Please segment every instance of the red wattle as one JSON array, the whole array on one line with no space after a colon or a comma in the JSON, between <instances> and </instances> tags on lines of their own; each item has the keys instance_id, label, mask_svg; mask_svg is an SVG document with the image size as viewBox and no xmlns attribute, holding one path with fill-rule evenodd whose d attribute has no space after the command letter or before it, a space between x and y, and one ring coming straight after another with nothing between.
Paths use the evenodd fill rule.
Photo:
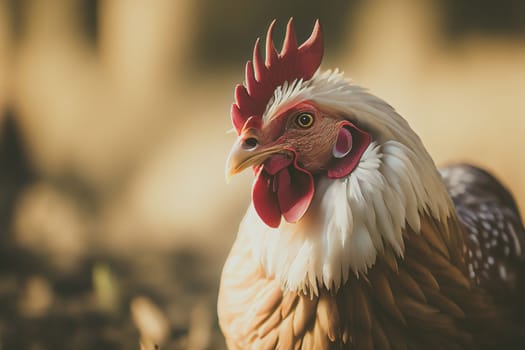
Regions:
<instances>
[{"instance_id":1,"label":"red wattle","mask_svg":"<svg viewBox=\"0 0 525 350\"><path fill-rule=\"evenodd\" d=\"M255 180L252 190L252 197L255 209L260 218L270 227L275 228L279 226L281 219L281 213L276 193L273 190L273 177L266 173L263 168L261 168Z\"/></svg>"},{"instance_id":2,"label":"red wattle","mask_svg":"<svg viewBox=\"0 0 525 350\"><path fill-rule=\"evenodd\" d=\"M314 193L314 185L313 176L305 170L299 167L294 162L294 165L280 171L278 175L278 188L277 195L280 209L286 221L292 223L297 222L306 212L312 200Z\"/></svg>"},{"instance_id":3,"label":"red wattle","mask_svg":"<svg viewBox=\"0 0 525 350\"><path fill-rule=\"evenodd\" d=\"M252 191L252 197L255 210L262 220L269 226L274 228L279 227L282 215L287 222L297 222L306 212L312 200L314 193L314 185L313 176L307 171L299 167L295 159L291 165L292 160L283 156L273 156L258 171Z\"/></svg>"},{"instance_id":4,"label":"red wattle","mask_svg":"<svg viewBox=\"0 0 525 350\"><path fill-rule=\"evenodd\" d=\"M291 157L283 154L277 154L267 159L264 163L264 171L268 173L270 175L276 175L278 172L292 164L293 160Z\"/></svg>"}]
</instances>

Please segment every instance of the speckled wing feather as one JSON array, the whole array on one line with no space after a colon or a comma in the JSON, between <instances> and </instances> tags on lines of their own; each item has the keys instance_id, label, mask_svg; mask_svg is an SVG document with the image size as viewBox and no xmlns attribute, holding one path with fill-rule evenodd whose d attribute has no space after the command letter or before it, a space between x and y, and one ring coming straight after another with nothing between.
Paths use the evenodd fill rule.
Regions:
<instances>
[{"instance_id":1,"label":"speckled wing feather","mask_svg":"<svg viewBox=\"0 0 525 350\"><path fill-rule=\"evenodd\" d=\"M505 300L524 291L522 283L525 269L525 233L518 209L512 196L498 180L484 170L468 165L461 164L447 167L440 170L443 178L456 208L458 218L465 228L467 250L466 255L469 277L477 284L491 293L496 299Z\"/></svg>"}]
</instances>

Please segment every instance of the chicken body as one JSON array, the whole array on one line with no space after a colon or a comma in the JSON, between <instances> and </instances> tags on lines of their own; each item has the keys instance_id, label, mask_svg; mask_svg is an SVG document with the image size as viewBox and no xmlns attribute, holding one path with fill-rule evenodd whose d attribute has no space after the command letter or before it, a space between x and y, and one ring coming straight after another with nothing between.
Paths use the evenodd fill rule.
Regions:
<instances>
[{"instance_id":1,"label":"chicken body","mask_svg":"<svg viewBox=\"0 0 525 350\"><path fill-rule=\"evenodd\" d=\"M525 234L514 200L499 182L482 170L466 165L448 167L439 172L417 136L391 106L345 79L336 71L321 72L317 69L322 56L322 40L318 23L306 43L297 48L291 20L281 54L276 54L271 38L272 24L269 30L265 65L259 58L257 40L253 62L247 64L246 86L238 86L232 115L239 137L229 158L229 171L234 174L250 166L255 166L256 178L252 193L253 200L240 226L239 233L224 267L218 301L219 321L230 349L468 349L523 348L524 262L522 250Z\"/></svg>"}]
</instances>

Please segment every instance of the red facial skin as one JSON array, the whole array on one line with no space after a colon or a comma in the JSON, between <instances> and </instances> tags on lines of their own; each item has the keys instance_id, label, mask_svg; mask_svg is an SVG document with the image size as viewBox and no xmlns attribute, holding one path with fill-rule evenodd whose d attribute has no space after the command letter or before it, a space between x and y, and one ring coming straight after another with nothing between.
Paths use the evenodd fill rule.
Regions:
<instances>
[{"instance_id":1,"label":"red facial skin","mask_svg":"<svg viewBox=\"0 0 525 350\"><path fill-rule=\"evenodd\" d=\"M245 139L254 138L258 141L258 147L265 149L278 146L281 151L268 157L261 165L255 167L256 177L252 193L254 207L261 218L269 227L278 227L283 216L287 222L297 222L306 213L314 194L315 176L324 175L330 178L341 178L351 173L355 168L371 140L370 135L358 128L340 114L320 108L311 102L301 102L279 113L261 128L259 123L248 121L243 134ZM303 112L313 116L313 122L309 127L301 126L297 119Z\"/></svg>"}]
</instances>

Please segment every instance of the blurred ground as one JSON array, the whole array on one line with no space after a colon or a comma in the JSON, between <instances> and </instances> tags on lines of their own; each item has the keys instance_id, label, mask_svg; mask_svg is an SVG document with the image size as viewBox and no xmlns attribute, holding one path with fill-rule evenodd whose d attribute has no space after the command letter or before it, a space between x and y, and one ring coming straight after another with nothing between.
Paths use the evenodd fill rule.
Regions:
<instances>
[{"instance_id":1,"label":"blurred ground","mask_svg":"<svg viewBox=\"0 0 525 350\"><path fill-rule=\"evenodd\" d=\"M189 0L47 0L0 0L0 349L153 349L157 343L164 349L224 349L224 344L217 325L215 303L221 267L249 198L250 174L243 174L226 186L222 167L234 136L227 134L234 85L243 80L243 68L256 37L263 35L271 19L278 18L277 39L288 17L295 16L299 39L307 37L315 18L321 18L328 47L323 67L340 67L349 76L395 106L419 134L438 164L454 161L470 161L492 170L516 195L520 207L525 209L525 138L525 7L521 1L439 1L423 0L324 2L275 0L264 2Z\"/></svg>"}]
</instances>

